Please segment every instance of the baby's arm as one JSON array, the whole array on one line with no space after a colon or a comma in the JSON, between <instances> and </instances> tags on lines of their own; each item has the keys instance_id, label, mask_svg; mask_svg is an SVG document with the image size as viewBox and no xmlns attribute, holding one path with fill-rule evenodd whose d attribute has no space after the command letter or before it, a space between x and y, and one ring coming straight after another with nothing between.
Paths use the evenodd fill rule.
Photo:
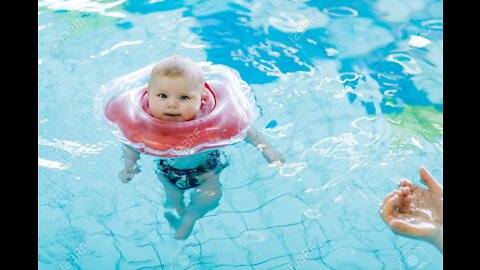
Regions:
<instances>
[{"instance_id":1,"label":"baby's arm","mask_svg":"<svg viewBox=\"0 0 480 270\"><path fill-rule=\"evenodd\" d=\"M281 163L285 163L285 161L282 155L268 142L264 136L253 128L250 128L247 132L246 136L245 141L251 144L257 148L262 152L262 154L267 162L272 163L276 161L278 161Z\"/></svg>"},{"instance_id":2,"label":"baby's arm","mask_svg":"<svg viewBox=\"0 0 480 270\"><path fill-rule=\"evenodd\" d=\"M124 162L124 168L119 174L119 178L124 182L128 182L133 179L133 178L135 174L140 172L140 170L136 167L137 163L136 163L139 158L140 158L140 153L126 144L122 145L123 155L122 159Z\"/></svg>"}]
</instances>

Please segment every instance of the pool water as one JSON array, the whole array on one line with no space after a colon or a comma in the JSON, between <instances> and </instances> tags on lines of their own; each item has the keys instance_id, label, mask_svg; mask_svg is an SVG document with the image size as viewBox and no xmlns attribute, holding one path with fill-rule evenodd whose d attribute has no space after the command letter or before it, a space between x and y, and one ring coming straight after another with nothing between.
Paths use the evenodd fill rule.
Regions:
<instances>
[{"instance_id":1,"label":"pool water","mask_svg":"<svg viewBox=\"0 0 480 270\"><path fill-rule=\"evenodd\" d=\"M443 185L443 2L426 0L332 1L197 1L193 0L175 1L46 1L38 1L38 176L38 268L46 269L443 269L442 254L430 244L394 234L382 221L378 212L381 200L397 186L399 178L407 178L420 185L417 168L424 164ZM253 90L262 113L253 125L286 157L287 165L281 168L268 165L256 148L243 142L224 148L230 159L230 165L221 174L222 196L219 206L197 222L190 237L178 242L163 215L165 211L163 185L156 179L154 157L143 156L139 162L142 170L130 183L124 184L117 178L122 166L120 145L103 119L95 116L95 98L101 89L116 79L136 72L171 54L184 54L196 61L209 61L236 69Z\"/></svg>"}]
</instances>

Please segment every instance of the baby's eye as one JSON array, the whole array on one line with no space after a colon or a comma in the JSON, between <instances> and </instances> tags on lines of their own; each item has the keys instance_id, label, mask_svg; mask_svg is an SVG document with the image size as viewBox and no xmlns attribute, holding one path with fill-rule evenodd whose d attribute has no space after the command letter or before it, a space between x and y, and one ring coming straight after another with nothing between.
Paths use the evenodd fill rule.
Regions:
<instances>
[{"instance_id":1,"label":"baby's eye","mask_svg":"<svg viewBox=\"0 0 480 270\"><path fill-rule=\"evenodd\" d=\"M190 98L189 97L185 95L184 95L180 96L181 101L182 100L186 100Z\"/></svg>"},{"instance_id":2,"label":"baby's eye","mask_svg":"<svg viewBox=\"0 0 480 270\"><path fill-rule=\"evenodd\" d=\"M158 94L158 96L162 98L167 98L167 95L162 93Z\"/></svg>"}]
</instances>

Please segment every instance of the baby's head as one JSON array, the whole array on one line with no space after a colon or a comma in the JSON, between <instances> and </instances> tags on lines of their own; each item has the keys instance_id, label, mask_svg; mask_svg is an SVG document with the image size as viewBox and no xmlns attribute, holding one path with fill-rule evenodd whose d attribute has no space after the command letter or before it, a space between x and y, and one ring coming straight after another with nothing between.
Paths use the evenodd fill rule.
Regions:
<instances>
[{"instance_id":1,"label":"baby's head","mask_svg":"<svg viewBox=\"0 0 480 270\"><path fill-rule=\"evenodd\" d=\"M164 121L179 122L188 121L194 119L201 106L201 101L204 94L204 77L201 68L194 62L187 57L174 55L163 59L153 67L148 85L148 100L150 113L155 117Z\"/></svg>"}]
</instances>

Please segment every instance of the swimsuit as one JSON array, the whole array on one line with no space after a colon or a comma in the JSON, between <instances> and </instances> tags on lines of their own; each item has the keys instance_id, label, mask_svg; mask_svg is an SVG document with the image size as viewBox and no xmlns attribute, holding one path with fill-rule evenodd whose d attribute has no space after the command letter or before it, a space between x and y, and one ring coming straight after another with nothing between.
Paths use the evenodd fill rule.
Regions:
<instances>
[{"instance_id":1,"label":"swimsuit","mask_svg":"<svg viewBox=\"0 0 480 270\"><path fill-rule=\"evenodd\" d=\"M226 155L218 150L215 151L207 155L207 159L201 164L195 168L191 169L178 169L168 164L167 164L166 160L159 159L157 162L157 172L165 176L171 183L175 185L180 189L185 190L199 186L203 181L197 178L201 175L208 172L215 171L215 173L219 173L222 170L229 165Z\"/></svg>"}]
</instances>

